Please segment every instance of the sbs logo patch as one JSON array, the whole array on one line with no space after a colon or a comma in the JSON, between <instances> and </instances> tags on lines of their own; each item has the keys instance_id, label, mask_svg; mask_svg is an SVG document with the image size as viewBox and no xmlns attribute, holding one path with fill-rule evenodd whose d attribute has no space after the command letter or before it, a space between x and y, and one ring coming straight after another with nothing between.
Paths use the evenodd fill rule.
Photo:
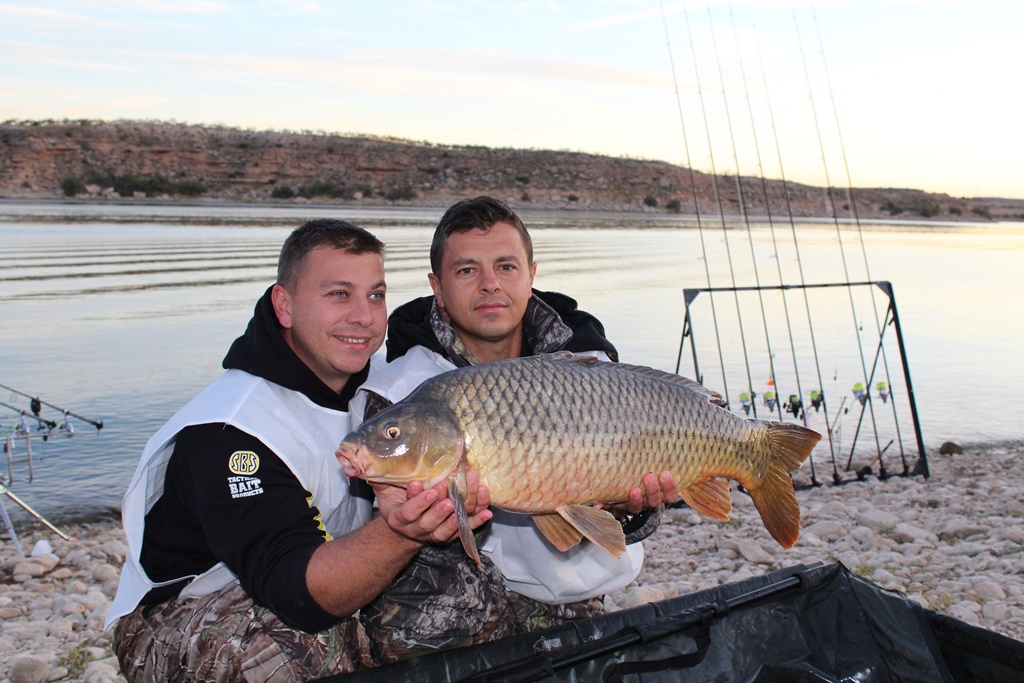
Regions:
<instances>
[{"instance_id":1,"label":"sbs logo patch","mask_svg":"<svg viewBox=\"0 0 1024 683\"><path fill-rule=\"evenodd\" d=\"M250 451L235 451L229 458L229 470L233 473L239 475L251 475L257 472L260 464L258 455Z\"/></svg>"}]
</instances>

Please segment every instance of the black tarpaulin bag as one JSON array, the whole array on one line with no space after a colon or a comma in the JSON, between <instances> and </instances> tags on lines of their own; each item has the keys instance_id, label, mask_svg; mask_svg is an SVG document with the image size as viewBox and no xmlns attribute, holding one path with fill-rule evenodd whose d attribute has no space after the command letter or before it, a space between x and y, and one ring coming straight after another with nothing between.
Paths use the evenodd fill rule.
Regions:
<instances>
[{"instance_id":1,"label":"black tarpaulin bag","mask_svg":"<svg viewBox=\"0 0 1024 683\"><path fill-rule=\"evenodd\" d=\"M929 612L899 593L882 589L838 564L797 566L719 587L491 643L433 653L375 669L320 680L341 683L461 682L474 683L529 681L610 682L727 682L758 683L851 682L964 683L1024 680L1024 643Z\"/></svg>"}]
</instances>

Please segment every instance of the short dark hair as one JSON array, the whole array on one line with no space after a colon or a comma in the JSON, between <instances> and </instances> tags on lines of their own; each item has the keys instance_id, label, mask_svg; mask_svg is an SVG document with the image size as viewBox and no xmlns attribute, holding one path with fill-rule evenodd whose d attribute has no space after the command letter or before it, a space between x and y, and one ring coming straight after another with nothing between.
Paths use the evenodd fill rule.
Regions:
<instances>
[{"instance_id":1,"label":"short dark hair","mask_svg":"<svg viewBox=\"0 0 1024 683\"><path fill-rule=\"evenodd\" d=\"M498 223L504 222L512 225L520 235L524 245L529 263L533 264L533 249L531 237L522 221L510 207L500 200L487 196L481 196L460 201L450 207L444 214L435 230L430 251L431 270L435 275L439 275L448 237L453 233L463 233L473 229L488 230Z\"/></svg>"},{"instance_id":2,"label":"short dark hair","mask_svg":"<svg viewBox=\"0 0 1024 683\"><path fill-rule=\"evenodd\" d=\"M348 222L334 219L315 219L306 222L292 232L283 244L278 261L277 283L288 289L293 287L304 269L306 256L314 249L323 246L341 250L354 255L369 253L378 254L383 258L385 250L383 242L366 230Z\"/></svg>"}]
</instances>

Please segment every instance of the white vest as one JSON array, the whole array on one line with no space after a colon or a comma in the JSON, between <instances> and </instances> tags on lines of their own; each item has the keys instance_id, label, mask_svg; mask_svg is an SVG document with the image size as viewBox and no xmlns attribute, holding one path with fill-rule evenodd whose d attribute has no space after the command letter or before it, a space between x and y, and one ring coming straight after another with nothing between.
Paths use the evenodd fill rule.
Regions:
<instances>
[{"instance_id":1,"label":"white vest","mask_svg":"<svg viewBox=\"0 0 1024 683\"><path fill-rule=\"evenodd\" d=\"M150 589L189 578L195 579L180 593L184 598L201 596L238 582L237 577L221 562L199 576L184 576L164 582L154 582L147 576L140 563L145 516L163 493L165 473L178 433L187 426L208 423L227 423L259 439L286 464L304 488L313 494L309 504L320 511L320 522L332 538L343 536L366 524L370 517L372 504L367 500L351 496L346 477L334 454L343 437L356 425L348 413L321 407L303 395L239 370L228 370L176 414L148 441L122 503L122 517L128 545L128 552L117 592L107 614L105 629L111 627L117 618L133 611Z\"/></svg>"},{"instance_id":2,"label":"white vest","mask_svg":"<svg viewBox=\"0 0 1024 683\"><path fill-rule=\"evenodd\" d=\"M563 553L550 544L535 527L529 515L492 508L494 515L489 535L480 549L487 554L505 578L508 588L531 599L548 604L561 604L592 598L625 587L639 574L644 556L642 543L629 544L623 556L617 559L592 543L584 542ZM360 387L360 391L372 391L394 402L402 399L426 379L455 368L446 358L421 346L417 346L382 368L375 367L368 380ZM589 352L581 355L592 355L607 360L604 352Z\"/></svg>"}]
</instances>

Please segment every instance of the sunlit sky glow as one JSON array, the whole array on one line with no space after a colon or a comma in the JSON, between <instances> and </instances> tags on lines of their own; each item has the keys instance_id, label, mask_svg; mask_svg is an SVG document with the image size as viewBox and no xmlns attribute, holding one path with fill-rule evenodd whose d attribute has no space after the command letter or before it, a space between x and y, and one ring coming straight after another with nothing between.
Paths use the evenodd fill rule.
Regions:
<instances>
[{"instance_id":1,"label":"sunlit sky glow","mask_svg":"<svg viewBox=\"0 0 1024 683\"><path fill-rule=\"evenodd\" d=\"M1022 63L1018 32L1024 24L1024 2L937 0L694 3L621 0L335 1L140 0L0 1L0 119L142 119L251 128L383 135L436 143L580 151L663 160L727 174L735 171L820 185L917 188L959 196L1024 197L1022 112L1024 96L1017 74Z\"/></svg>"}]
</instances>

